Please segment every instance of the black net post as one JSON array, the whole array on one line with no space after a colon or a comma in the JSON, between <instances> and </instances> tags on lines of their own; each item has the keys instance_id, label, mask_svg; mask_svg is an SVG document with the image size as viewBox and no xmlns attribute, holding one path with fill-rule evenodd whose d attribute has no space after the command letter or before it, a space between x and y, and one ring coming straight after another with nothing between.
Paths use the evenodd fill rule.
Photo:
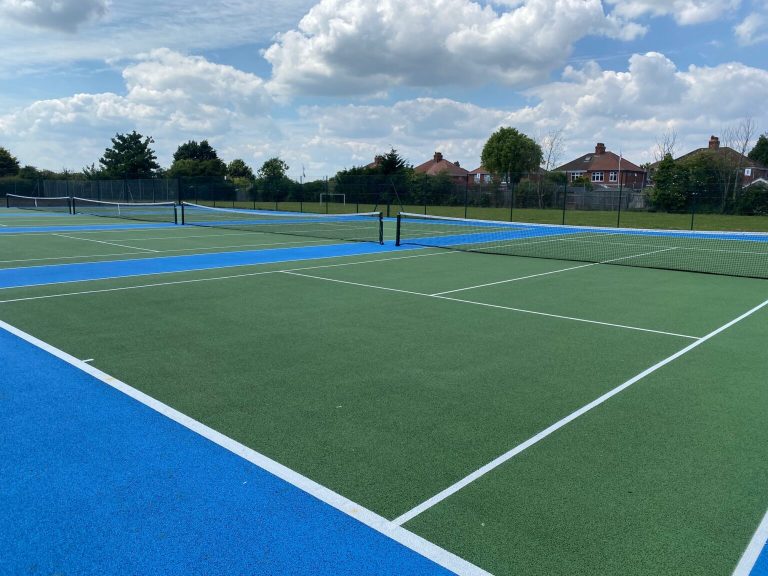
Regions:
<instances>
[{"instance_id":1,"label":"black net post","mask_svg":"<svg viewBox=\"0 0 768 576\"><path fill-rule=\"evenodd\" d=\"M396 246L400 246L401 231L401 223L402 215L398 214L397 218L396 229L396 240L395 244Z\"/></svg>"},{"instance_id":2,"label":"black net post","mask_svg":"<svg viewBox=\"0 0 768 576\"><path fill-rule=\"evenodd\" d=\"M379 244L384 244L383 225L383 215L380 211L378 215L379 225Z\"/></svg>"},{"instance_id":3,"label":"black net post","mask_svg":"<svg viewBox=\"0 0 768 576\"><path fill-rule=\"evenodd\" d=\"M185 206L182 202L182 204L180 204L181 212L181 224L184 225L185 223Z\"/></svg>"},{"instance_id":4,"label":"black net post","mask_svg":"<svg viewBox=\"0 0 768 576\"><path fill-rule=\"evenodd\" d=\"M563 194L562 207L562 224L565 225L566 219L567 197L567 178L564 184Z\"/></svg>"},{"instance_id":5,"label":"black net post","mask_svg":"<svg viewBox=\"0 0 768 576\"><path fill-rule=\"evenodd\" d=\"M693 231L694 229L694 221L696 209L696 204L697 192L693 190L692 194L691 209L691 213L690 230Z\"/></svg>"}]
</instances>

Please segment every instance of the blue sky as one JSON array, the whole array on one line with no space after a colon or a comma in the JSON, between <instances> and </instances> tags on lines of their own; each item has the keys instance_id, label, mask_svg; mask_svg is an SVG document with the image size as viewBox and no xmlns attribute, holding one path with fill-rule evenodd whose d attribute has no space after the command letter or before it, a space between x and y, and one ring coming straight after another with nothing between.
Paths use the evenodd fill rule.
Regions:
<instances>
[{"instance_id":1,"label":"blue sky","mask_svg":"<svg viewBox=\"0 0 768 576\"><path fill-rule=\"evenodd\" d=\"M395 148L414 165L425 161L436 151L470 169L477 167L484 140L500 126L513 126L541 142L556 132L562 140L561 162L591 151L598 140L637 163L655 160L659 142L674 133L677 154L706 145L711 134L727 144L746 120L751 120L752 140L768 129L768 2L762 0L348 0L216 1L198 5L178 0L117 2L105 0L0 0L0 143L22 162L42 168L79 170L99 159L115 133L135 130L153 137L160 164L168 166L179 143L207 138L226 162L239 157L256 169L268 158L279 155L290 165L292 177L322 178L340 169L370 162L375 154Z\"/></svg>"}]
</instances>

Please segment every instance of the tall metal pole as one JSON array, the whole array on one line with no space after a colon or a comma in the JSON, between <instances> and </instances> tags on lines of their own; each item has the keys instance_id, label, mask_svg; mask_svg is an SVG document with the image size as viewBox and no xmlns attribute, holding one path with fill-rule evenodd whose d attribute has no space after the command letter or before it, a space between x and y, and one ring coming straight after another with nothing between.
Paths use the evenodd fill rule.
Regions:
<instances>
[{"instance_id":1,"label":"tall metal pole","mask_svg":"<svg viewBox=\"0 0 768 576\"><path fill-rule=\"evenodd\" d=\"M620 226L621 209L622 195L622 184L623 186L621 171L622 154L620 150L620 155L618 168L619 188L618 209L617 218L617 222L616 227L619 228Z\"/></svg>"}]
</instances>

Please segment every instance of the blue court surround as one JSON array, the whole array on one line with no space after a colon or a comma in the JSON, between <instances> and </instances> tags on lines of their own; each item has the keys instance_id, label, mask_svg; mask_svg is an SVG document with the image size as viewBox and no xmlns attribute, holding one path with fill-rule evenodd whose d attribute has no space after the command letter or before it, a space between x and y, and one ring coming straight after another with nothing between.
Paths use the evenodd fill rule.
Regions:
<instances>
[{"instance_id":1,"label":"blue court surround","mask_svg":"<svg viewBox=\"0 0 768 576\"><path fill-rule=\"evenodd\" d=\"M127 223L122 225L116 224L94 225L66 226L45 226L23 227L14 227L0 228L0 234L39 233L74 232L97 231L129 230L149 228L161 228L176 227L176 225L171 223L150 223L144 224L138 223ZM3 218L13 215L3 214Z\"/></svg>"},{"instance_id":2,"label":"blue court surround","mask_svg":"<svg viewBox=\"0 0 768 576\"><path fill-rule=\"evenodd\" d=\"M168 574L444 575L452 573L413 551L164 416L62 360L0 328L0 353L3 368L0 378L0 479L0 574Z\"/></svg>"},{"instance_id":3,"label":"blue court surround","mask_svg":"<svg viewBox=\"0 0 768 576\"><path fill-rule=\"evenodd\" d=\"M57 283L72 282L189 271L204 270L261 264L384 253L396 250L406 250L421 249L417 247L399 248L390 243L383 245L365 242L331 245L243 251L136 259L114 261L40 266L5 269L0 270L0 288L12 288Z\"/></svg>"}]
</instances>

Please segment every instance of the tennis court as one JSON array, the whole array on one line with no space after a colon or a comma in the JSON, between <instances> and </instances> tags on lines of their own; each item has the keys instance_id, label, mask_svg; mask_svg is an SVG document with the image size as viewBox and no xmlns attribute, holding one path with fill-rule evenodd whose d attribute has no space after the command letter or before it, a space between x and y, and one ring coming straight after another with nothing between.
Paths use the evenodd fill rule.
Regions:
<instances>
[{"instance_id":1,"label":"tennis court","mask_svg":"<svg viewBox=\"0 0 768 576\"><path fill-rule=\"evenodd\" d=\"M768 427L764 426L768 397L768 236L653 235L630 239L582 230L574 252L554 245L565 234L572 248L574 231L497 225L464 221L416 219L400 222L401 246L395 246L396 222L369 215L334 221L290 214L256 227L244 211L193 219L205 209L187 206L177 221L132 222L92 215L5 209L0 214L0 319L11 328L75 359L228 439L221 445L243 447L264 458L266 470L449 571L465 574L768 574ZM351 573L430 573L423 564L391 565L363 557ZM282 573L345 573L340 564L303 566L289 547ZM78 563L51 551L41 568L77 573ZM21 543L8 561L13 568L28 568L37 545ZM235 548L243 547L235 517L218 529ZM302 525L313 514L301 507L290 522ZM319 556L335 558L326 542ZM214 472L226 466L210 455ZM182 572L206 572L204 564Z\"/></svg>"}]
</instances>

